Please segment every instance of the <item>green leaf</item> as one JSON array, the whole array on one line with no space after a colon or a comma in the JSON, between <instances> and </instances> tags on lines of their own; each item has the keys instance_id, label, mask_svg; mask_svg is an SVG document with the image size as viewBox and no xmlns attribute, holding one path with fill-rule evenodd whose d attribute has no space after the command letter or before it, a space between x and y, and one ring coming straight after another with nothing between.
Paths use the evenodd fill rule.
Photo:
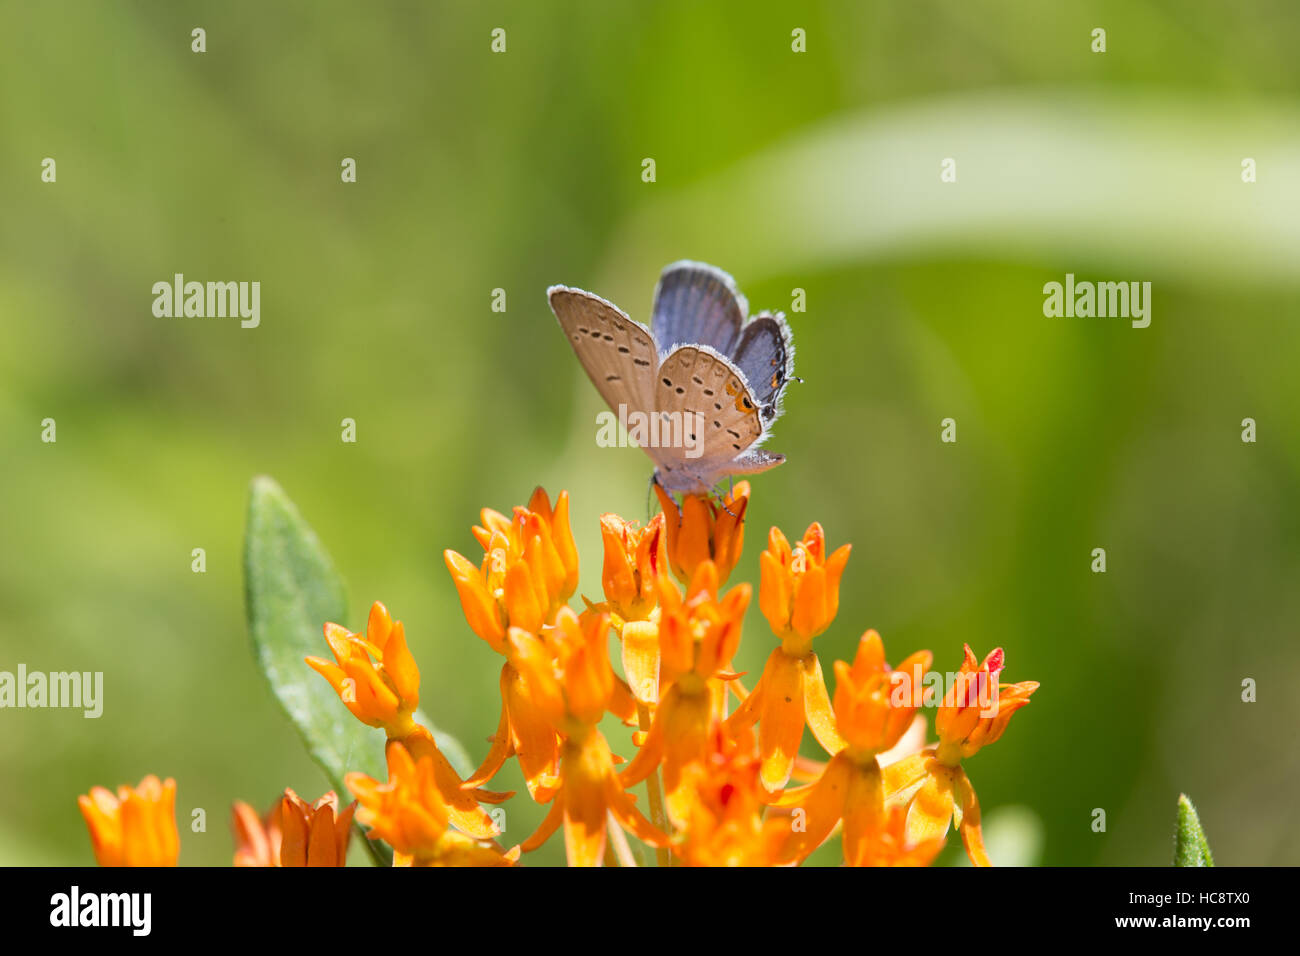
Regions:
<instances>
[{"instance_id":1,"label":"green leaf","mask_svg":"<svg viewBox=\"0 0 1300 956\"><path fill-rule=\"evenodd\" d=\"M1178 801L1175 840L1175 852L1174 865L1180 867L1213 867L1214 863L1205 834L1194 806L1186 794L1180 794Z\"/></svg>"},{"instance_id":2,"label":"green leaf","mask_svg":"<svg viewBox=\"0 0 1300 956\"><path fill-rule=\"evenodd\" d=\"M314 761L323 769L335 791L346 800L345 774L354 770L382 780L387 778L383 734L353 718L328 683L304 662L305 656L330 656L322 631L327 621L346 625L346 598L343 583L324 547L281 488L269 477L258 477L252 482L246 531L245 580L248 626L259 664L284 712L294 724ZM473 771L468 756L458 742L437 730L419 711L415 719L431 730L440 749L463 777ZM383 852L367 840L373 852Z\"/></svg>"},{"instance_id":3,"label":"green leaf","mask_svg":"<svg viewBox=\"0 0 1300 956\"><path fill-rule=\"evenodd\" d=\"M1233 100L1125 90L1049 91L1022 87L920 97L886 108L877 103L822 123L803 124L795 133L688 185L652 191L607 245L605 273L593 286L604 289L638 288L646 263L671 262L685 249L709 249L709 259L750 283L853 262L893 261L922 251L954 256L989 247L1048 268L1084 257L1097 269L1109 261L1131 271L1291 286L1300 242L1294 216L1261 217L1256 207L1223 190L1210 197L1202 186L1222 173L1222 143L1250 142L1255 155L1284 156L1290 172L1300 144L1300 110L1285 99L1253 99L1247 108ZM939 158L952 156L951 143L961 143L960 182L976 182L979 188L939 183ZM1300 201L1300 177L1287 175L1274 188L1273 208L1295 208ZM935 157L932 165L915 163L915 156ZM1059 188L1062 182L1086 184L1086 188ZM1136 228L1115 230L1115 222L1133 223ZM755 228L735 229L736 221L755 223Z\"/></svg>"}]
</instances>

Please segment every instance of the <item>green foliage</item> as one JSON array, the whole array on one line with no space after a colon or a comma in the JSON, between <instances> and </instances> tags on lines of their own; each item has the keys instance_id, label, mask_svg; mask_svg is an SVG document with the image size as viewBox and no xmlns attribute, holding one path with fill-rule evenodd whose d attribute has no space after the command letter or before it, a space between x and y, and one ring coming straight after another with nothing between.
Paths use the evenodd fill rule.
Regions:
<instances>
[{"instance_id":1,"label":"green foliage","mask_svg":"<svg viewBox=\"0 0 1300 956\"><path fill-rule=\"evenodd\" d=\"M1249 653L1223 664L1237 679L1300 669L1300 645L1280 622L1300 620L1295 574L1300 524L1300 404L1296 400L1300 158L1300 4L1184 1L1132 0L1113 4L1109 53L1089 52L1095 11L1081 5L844 2L718 4L569 2L566 17L537 4L509 4L509 53L492 54L483 3L316 3L308 19L293 5L176 1L166 4L6 4L0 63L5 229L0 229L0 501L5 503L0 560L0 666L104 672L104 716L21 708L0 716L6 785L0 788L0 864L84 865L93 860L74 796L155 773L177 779L181 805L211 807L206 835L181 827L185 865L228 865L232 842L218 818L234 799L265 809L286 785L315 798L325 783L265 689L245 636L241 562L248 477L269 472L290 491L347 576L354 628L377 598L406 620L426 708L480 755L500 716L499 658L467 629L440 551L477 552L468 528L484 505L508 512L537 484L570 490L584 595L601 595L601 513L648 518L646 455L594 446L594 415L605 408L545 305L548 284L579 284L646 319L659 268L676 257L705 259L733 273L752 306L789 312L800 374L767 446L789 461L755 480L745 553L732 581L755 582L767 527L797 534L818 519L833 543L854 542L836 625L817 640L826 670L874 626L893 660L928 647L944 672L959 665L962 641L1006 648L1009 680L1039 679L1046 691L971 768L984 810L1029 805L1043 822L1044 863L1138 865L1168 859L1167 804L1145 803L1122 840L1078 826L1078 767L1090 767L1089 808L1161 791L1164 741L1184 741L1186 787L1215 808L1216 845L1261 847L1260 864L1300 863L1284 804L1259 801L1258 791L1284 792L1297 766L1266 728L1296 726L1300 695L1266 694L1247 707L1188 693L1222 657L1224 619L1249 639ZM1069 272L1090 280L1156 280L1152 328L1042 316L1042 285ZM262 323L152 316L150 286L179 272L196 281L260 280ZM758 673L772 645L755 600L735 668ZM519 797L509 803L509 840L531 833L547 809ZM340 726L356 723L299 656L291 662ZM1089 724L1062 756L1061 722L1086 712ZM1110 572L1090 574L1088 552L1106 546ZM524 787L512 760L492 788ZM1238 787L1227 763L1256 772L1256 787ZM939 421L958 421L958 444L939 442ZM58 419L58 444L38 440L45 416ZM528 862L562 862L558 838ZM1259 443L1240 441L1243 417L1259 421ZM1240 181L1243 157L1259 160L1259 182ZM790 52L792 27L807 29L808 53ZM208 30L208 53L189 51L194 26ZM58 183L40 181L43 157L58 159ZM633 754L625 732L609 727L615 753ZM489 311L495 287L508 290L508 313ZM329 654L314 620L306 653ZM340 181L342 158L358 160L357 183ZM657 159L658 183L640 181L645 156ZM357 421L357 443L339 440L343 417ZM383 735L372 732L363 756L379 761ZM940 161L952 156L959 180L940 182ZM195 547L206 548L207 573L190 570ZM807 312L792 311L793 288L807 290Z\"/></svg>"},{"instance_id":2,"label":"green foliage","mask_svg":"<svg viewBox=\"0 0 1300 956\"><path fill-rule=\"evenodd\" d=\"M1207 839L1194 806L1186 794L1180 794L1178 801L1175 840L1174 865L1180 867L1213 867L1214 863Z\"/></svg>"},{"instance_id":3,"label":"green foliage","mask_svg":"<svg viewBox=\"0 0 1300 956\"><path fill-rule=\"evenodd\" d=\"M303 662L305 657L329 654L323 636L324 623L346 621L346 598L341 578L316 535L281 488L268 477L259 477L252 482L247 521L245 560L245 581L248 627L261 668L283 710L296 727L312 757L325 772L336 792L346 800L345 773L357 770L379 779L387 779L381 734L352 717L328 683ZM433 732L440 749L463 776L469 772L470 762L459 742L436 730L421 713L416 718Z\"/></svg>"}]
</instances>

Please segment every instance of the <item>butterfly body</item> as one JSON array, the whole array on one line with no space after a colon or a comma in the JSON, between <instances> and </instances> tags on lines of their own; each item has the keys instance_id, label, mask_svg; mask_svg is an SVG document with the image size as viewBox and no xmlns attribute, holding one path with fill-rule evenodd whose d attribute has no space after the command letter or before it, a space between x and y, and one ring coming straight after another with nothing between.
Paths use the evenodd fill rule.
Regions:
<instances>
[{"instance_id":1,"label":"butterfly body","mask_svg":"<svg viewBox=\"0 0 1300 956\"><path fill-rule=\"evenodd\" d=\"M548 289L548 300L574 352L600 394L655 465L655 478L667 491L705 495L725 477L766 471L784 461L784 456L759 448L782 409L780 400L793 373L793 346L784 316L764 314L747 319L747 305L730 276L712 266L683 260L665 268L656 289L651 330L605 299L579 289L558 285ZM672 440L657 440L666 433Z\"/></svg>"}]
</instances>

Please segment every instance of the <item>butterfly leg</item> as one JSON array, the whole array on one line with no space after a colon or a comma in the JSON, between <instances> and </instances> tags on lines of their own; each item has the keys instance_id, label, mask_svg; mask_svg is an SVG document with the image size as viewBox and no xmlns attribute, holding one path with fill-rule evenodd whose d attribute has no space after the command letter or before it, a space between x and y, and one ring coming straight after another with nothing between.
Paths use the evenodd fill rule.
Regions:
<instances>
[{"instance_id":1,"label":"butterfly leg","mask_svg":"<svg viewBox=\"0 0 1300 956\"><path fill-rule=\"evenodd\" d=\"M660 480L657 468L652 475L650 483L650 490L651 492L656 484L668 494L669 498L676 502L676 498L673 492ZM680 528L683 517L683 511L679 506L678 511L678 527ZM647 514L649 511L649 503L648 501Z\"/></svg>"},{"instance_id":2,"label":"butterfly leg","mask_svg":"<svg viewBox=\"0 0 1300 956\"><path fill-rule=\"evenodd\" d=\"M712 496L716 498L718 504L730 517L738 517L735 513L731 511L727 504L727 499L722 496L715 487L711 491ZM734 479L731 479L732 486L729 490L729 496L734 493Z\"/></svg>"},{"instance_id":3,"label":"butterfly leg","mask_svg":"<svg viewBox=\"0 0 1300 956\"><path fill-rule=\"evenodd\" d=\"M658 483L658 474L656 469L652 474L647 486L646 509L646 523L648 524L653 515L651 513L654 486Z\"/></svg>"}]
</instances>

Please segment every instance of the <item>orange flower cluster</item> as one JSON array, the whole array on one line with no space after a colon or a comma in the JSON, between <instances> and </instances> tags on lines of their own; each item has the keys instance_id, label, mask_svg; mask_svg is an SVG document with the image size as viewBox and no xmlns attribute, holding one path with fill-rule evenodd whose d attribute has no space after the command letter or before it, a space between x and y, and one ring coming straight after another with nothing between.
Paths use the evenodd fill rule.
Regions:
<instances>
[{"instance_id":1,"label":"orange flower cluster","mask_svg":"<svg viewBox=\"0 0 1300 956\"><path fill-rule=\"evenodd\" d=\"M355 807L355 802L340 812L338 798L332 791L325 794L314 804L307 804L291 789L286 788L283 796L264 818L259 818L253 808L239 800L233 807L233 825L237 843L234 866L263 867L337 867L345 865Z\"/></svg>"},{"instance_id":2,"label":"orange flower cluster","mask_svg":"<svg viewBox=\"0 0 1300 956\"><path fill-rule=\"evenodd\" d=\"M98 785L78 798L78 805L89 829L94 854L99 865L106 867L170 867L176 865L179 854L179 838L174 813L176 786L174 779L161 780L150 774L136 787L120 786L116 794Z\"/></svg>"},{"instance_id":3,"label":"orange flower cluster","mask_svg":"<svg viewBox=\"0 0 1300 956\"><path fill-rule=\"evenodd\" d=\"M831 551L817 522L794 543L773 527L760 558L759 608L777 641L759 678L748 692L733 667L753 589L747 583L725 586L741 555L750 487L743 481L723 500L687 495L680 504L656 486L663 511L642 528L610 513L601 517L603 601L569 606L578 585L578 556L569 525L567 492L553 504L541 488L509 517L486 508L473 532L483 554L475 560L450 550L443 554L470 630L502 657L500 718L483 763L463 780L419 721L419 673L400 624L377 602L361 635L327 622L324 635L335 660L307 658L358 720L385 731L388 780L349 773L345 782L358 801L342 811L333 792L310 806L289 790L264 819L242 802L234 807L238 865L343 865L352 818L393 849L395 866L511 866L562 830L569 865L638 864L628 833L651 849L661 865L770 866L799 864L838 832L845 864L856 866L928 865L954 825L973 864L990 865L981 834L979 803L962 763L1003 734L1013 713L1029 701L1037 683L999 684L1005 654L998 648L980 662L968 646L956 674L936 674L929 651L917 651L891 669L878 633L863 633L852 661L835 661L833 697L812 643L834 623L850 546ZM173 812L175 784L151 778L114 796L98 787L80 801L103 865L174 865L178 847ZM484 789L512 757L517 760L531 800L548 808L536 832L508 850L497 842L496 813L483 808L512 796ZM628 725L635 752L622 768L602 727ZM799 756L806 728L828 756L824 763ZM936 743L926 744L920 708L935 704ZM610 657L610 637L620 641L621 676ZM639 809L633 788L645 783L648 814Z\"/></svg>"}]
</instances>

